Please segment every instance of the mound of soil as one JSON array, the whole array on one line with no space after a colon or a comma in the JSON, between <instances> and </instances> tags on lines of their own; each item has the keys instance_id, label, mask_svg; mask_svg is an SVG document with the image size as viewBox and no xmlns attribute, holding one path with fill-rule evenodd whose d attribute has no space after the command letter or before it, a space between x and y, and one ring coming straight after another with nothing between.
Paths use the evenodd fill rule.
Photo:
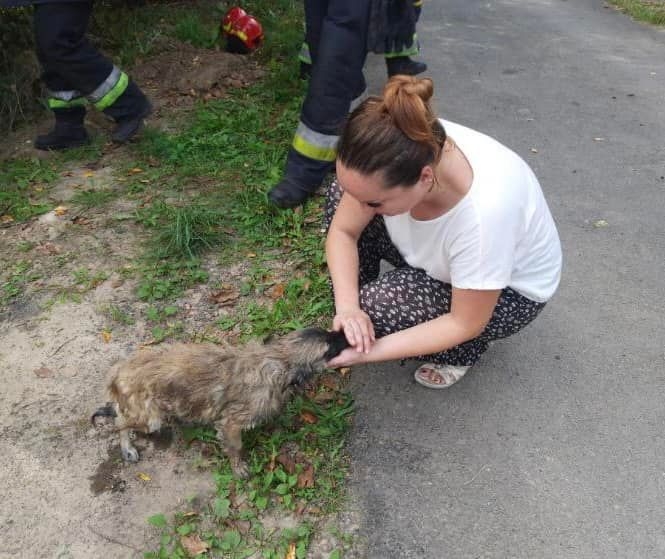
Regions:
<instances>
[{"instance_id":1,"label":"mound of soil","mask_svg":"<svg viewBox=\"0 0 665 559\"><path fill-rule=\"evenodd\" d=\"M171 40L159 46L160 53L135 67L131 73L136 82L161 106L177 106L190 103L197 98L209 99L223 97L229 88L245 87L253 83L263 76L264 72L251 55L247 56L232 54L219 50L202 49L180 42Z\"/></svg>"}]
</instances>

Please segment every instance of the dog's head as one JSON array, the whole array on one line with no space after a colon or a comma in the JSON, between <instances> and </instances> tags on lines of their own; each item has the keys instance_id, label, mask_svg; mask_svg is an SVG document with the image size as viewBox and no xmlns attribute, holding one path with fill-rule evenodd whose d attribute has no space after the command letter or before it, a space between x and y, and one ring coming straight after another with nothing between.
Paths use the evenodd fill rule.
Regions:
<instances>
[{"instance_id":1,"label":"dog's head","mask_svg":"<svg viewBox=\"0 0 665 559\"><path fill-rule=\"evenodd\" d=\"M346 349L349 345L343 332L332 332L319 328L313 327L291 332L279 340L268 343L279 345L293 372L292 384L299 384L305 381L313 374L321 371L325 368L325 364Z\"/></svg>"}]
</instances>

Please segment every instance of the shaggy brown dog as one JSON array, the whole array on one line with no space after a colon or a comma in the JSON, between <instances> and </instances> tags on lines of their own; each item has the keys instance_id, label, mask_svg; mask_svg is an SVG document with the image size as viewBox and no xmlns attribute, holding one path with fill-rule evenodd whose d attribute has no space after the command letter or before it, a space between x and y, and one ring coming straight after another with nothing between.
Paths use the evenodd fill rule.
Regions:
<instances>
[{"instance_id":1,"label":"shaggy brown dog","mask_svg":"<svg viewBox=\"0 0 665 559\"><path fill-rule=\"evenodd\" d=\"M330 332L317 328L308 328L265 343L251 342L241 348L208 344L176 344L162 348L143 350L113 368L109 388L110 402L92 415L92 423L99 416L113 416L119 433L122 456L126 461L136 462L140 457L130 441L131 429L149 433L157 431L169 417L191 422L213 423L235 474L241 477L248 476L248 468L241 455L242 446L241 433L276 414L290 395L292 386L300 384L314 373L324 370L326 362L339 354L348 344L342 332Z\"/></svg>"}]
</instances>

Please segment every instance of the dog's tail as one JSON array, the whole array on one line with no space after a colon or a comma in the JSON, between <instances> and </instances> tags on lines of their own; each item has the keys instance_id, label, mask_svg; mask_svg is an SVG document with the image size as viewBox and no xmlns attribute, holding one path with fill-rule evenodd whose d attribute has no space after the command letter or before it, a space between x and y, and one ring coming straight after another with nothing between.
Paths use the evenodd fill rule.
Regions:
<instances>
[{"instance_id":1,"label":"dog's tail","mask_svg":"<svg viewBox=\"0 0 665 559\"><path fill-rule=\"evenodd\" d=\"M98 417L113 417L113 418L117 417L117 413L115 408L115 404L112 402L107 402L106 405L99 408L92 414L91 418L91 422L94 427L95 423L95 419Z\"/></svg>"}]
</instances>

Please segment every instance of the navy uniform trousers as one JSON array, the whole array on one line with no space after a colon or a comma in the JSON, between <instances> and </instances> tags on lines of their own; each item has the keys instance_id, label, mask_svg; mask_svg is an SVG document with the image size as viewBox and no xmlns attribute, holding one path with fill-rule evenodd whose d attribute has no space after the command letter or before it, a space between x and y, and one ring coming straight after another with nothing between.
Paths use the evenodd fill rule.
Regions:
<instances>
[{"instance_id":1,"label":"navy uniform trousers","mask_svg":"<svg viewBox=\"0 0 665 559\"><path fill-rule=\"evenodd\" d=\"M5 0L1 5L8 7L34 5L34 32L37 54L42 70L42 80L47 89L49 107L55 112L57 121L59 112L75 119L80 118L82 124L86 104L90 104L117 121L135 117L149 110L149 102L135 83L92 45L86 36L93 5L92 0Z\"/></svg>"},{"instance_id":2,"label":"navy uniform trousers","mask_svg":"<svg viewBox=\"0 0 665 559\"><path fill-rule=\"evenodd\" d=\"M332 169L336 156L336 147L339 132L353 102L361 97L366 87L362 70L366 58L369 11L369 0L305 0L306 42L309 46L312 65L312 72L307 93L301 110L300 121L287 157L285 176L304 190L312 192L320 186L327 172Z\"/></svg>"}]
</instances>

